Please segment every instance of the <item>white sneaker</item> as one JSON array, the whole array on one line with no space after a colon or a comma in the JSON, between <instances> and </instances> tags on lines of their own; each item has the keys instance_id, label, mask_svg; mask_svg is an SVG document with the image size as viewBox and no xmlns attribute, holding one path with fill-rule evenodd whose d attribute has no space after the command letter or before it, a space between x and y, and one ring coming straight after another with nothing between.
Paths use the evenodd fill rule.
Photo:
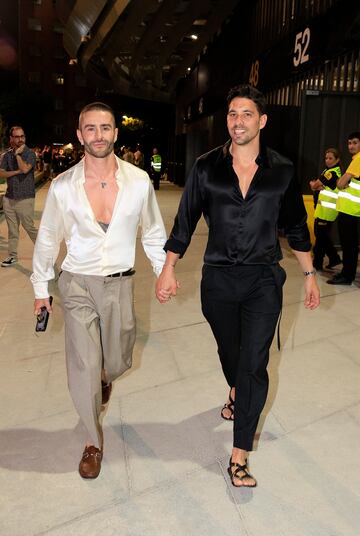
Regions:
<instances>
[{"instance_id":1,"label":"white sneaker","mask_svg":"<svg viewBox=\"0 0 360 536\"><path fill-rule=\"evenodd\" d=\"M1 266L3 267L7 267L12 266L12 265L17 263L17 259L13 257L9 256L1 262Z\"/></svg>"}]
</instances>

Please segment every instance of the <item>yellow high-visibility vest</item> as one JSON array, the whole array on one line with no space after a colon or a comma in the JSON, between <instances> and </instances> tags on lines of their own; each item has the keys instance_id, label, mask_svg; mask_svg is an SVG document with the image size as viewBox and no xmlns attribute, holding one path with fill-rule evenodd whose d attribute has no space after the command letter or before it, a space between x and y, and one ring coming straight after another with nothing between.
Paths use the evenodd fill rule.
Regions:
<instances>
[{"instance_id":1,"label":"yellow high-visibility vest","mask_svg":"<svg viewBox=\"0 0 360 536\"><path fill-rule=\"evenodd\" d=\"M360 152L358 152L353 158L346 172L350 173L354 176L350 181L349 186L342 190L339 190L337 202L337 211L345 213L354 216L360 217Z\"/></svg>"},{"instance_id":2,"label":"yellow high-visibility vest","mask_svg":"<svg viewBox=\"0 0 360 536\"><path fill-rule=\"evenodd\" d=\"M160 172L161 170L161 156L158 154L153 154L151 158L151 166L155 172Z\"/></svg>"},{"instance_id":3,"label":"yellow high-visibility vest","mask_svg":"<svg viewBox=\"0 0 360 536\"><path fill-rule=\"evenodd\" d=\"M343 190L340 190L338 194L337 205L337 211L345 213L355 216L360 217L360 178L358 179L352 178L350 182L348 187Z\"/></svg>"},{"instance_id":4,"label":"yellow high-visibility vest","mask_svg":"<svg viewBox=\"0 0 360 536\"><path fill-rule=\"evenodd\" d=\"M314 216L315 218L319 218L328 221L333 221L337 218L338 212L336 207L338 195L339 190L336 187L333 191L329 186L324 185L324 189L319 192L318 202L317 203ZM339 166L335 166L332 168L327 169L322 172L323 176L330 179L333 171L339 178L341 175L341 171Z\"/></svg>"}]
</instances>

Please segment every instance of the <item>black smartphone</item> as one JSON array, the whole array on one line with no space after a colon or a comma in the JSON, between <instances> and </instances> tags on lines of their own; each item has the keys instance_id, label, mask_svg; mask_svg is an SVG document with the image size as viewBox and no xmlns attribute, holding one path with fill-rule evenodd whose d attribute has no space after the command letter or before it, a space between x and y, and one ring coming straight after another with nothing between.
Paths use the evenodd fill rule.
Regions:
<instances>
[{"instance_id":1,"label":"black smartphone","mask_svg":"<svg viewBox=\"0 0 360 536\"><path fill-rule=\"evenodd\" d=\"M43 332L46 330L48 322L49 317L49 313L44 305L42 308L41 306L41 311L37 316L37 320L35 328L36 333L37 332ZM50 306L52 303L53 299L52 295L51 297L50 295L49 300Z\"/></svg>"}]
</instances>

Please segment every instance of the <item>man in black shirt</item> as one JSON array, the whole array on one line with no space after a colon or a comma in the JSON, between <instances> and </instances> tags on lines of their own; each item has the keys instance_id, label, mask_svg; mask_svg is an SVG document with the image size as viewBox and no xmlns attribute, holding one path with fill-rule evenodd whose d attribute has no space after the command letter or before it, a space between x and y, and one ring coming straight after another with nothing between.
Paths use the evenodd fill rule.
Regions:
<instances>
[{"instance_id":1,"label":"man in black shirt","mask_svg":"<svg viewBox=\"0 0 360 536\"><path fill-rule=\"evenodd\" d=\"M9 256L1 262L1 267L9 267L17 262L17 251L19 236L19 225L22 225L33 242L35 242L37 234L37 230L34 225L34 206L35 190L34 173L36 161L35 153L25 145L25 136L23 128L19 126L15 126L10 129L10 150L6 152L1 162L0 173L0 178L7 178L7 190L3 202L3 207L8 228L8 248Z\"/></svg>"},{"instance_id":2,"label":"man in black shirt","mask_svg":"<svg viewBox=\"0 0 360 536\"><path fill-rule=\"evenodd\" d=\"M247 461L261 412L265 404L268 390L267 367L269 352L282 304L282 286L287 276L278 263L282 256L278 238L278 229L282 228L305 276L305 308L313 309L319 305L320 298L310 253L311 246L306 221L306 212L291 162L271 149L260 146L260 130L266 125L265 98L258 90L249 86L239 86L229 91L227 125L231 139L223 146L215 149L197 159L188 178L171 234L165 246L167 253L165 265L156 285L156 294L159 301L165 303L176 294L178 286L174 270L176 263L185 253L199 219L203 215L209 227L209 236L205 253L201 291L202 310L210 325L218 345L218 351L224 374L230 388L229 404L224 405L231 415L221 415L226 418L234 417L234 442L228 470L233 486L255 487L257 480L248 472Z\"/></svg>"}]
</instances>

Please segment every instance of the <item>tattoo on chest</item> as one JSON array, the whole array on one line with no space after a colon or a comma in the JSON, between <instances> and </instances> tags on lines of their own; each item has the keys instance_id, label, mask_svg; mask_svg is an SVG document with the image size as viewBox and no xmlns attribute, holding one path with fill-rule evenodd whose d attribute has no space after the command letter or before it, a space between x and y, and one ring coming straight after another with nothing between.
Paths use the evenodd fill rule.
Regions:
<instances>
[{"instance_id":1,"label":"tattoo on chest","mask_svg":"<svg viewBox=\"0 0 360 536\"><path fill-rule=\"evenodd\" d=\"M101 186L103 190L107 185L107 182L101 182Z\"/></svg>"}]
</instances>

